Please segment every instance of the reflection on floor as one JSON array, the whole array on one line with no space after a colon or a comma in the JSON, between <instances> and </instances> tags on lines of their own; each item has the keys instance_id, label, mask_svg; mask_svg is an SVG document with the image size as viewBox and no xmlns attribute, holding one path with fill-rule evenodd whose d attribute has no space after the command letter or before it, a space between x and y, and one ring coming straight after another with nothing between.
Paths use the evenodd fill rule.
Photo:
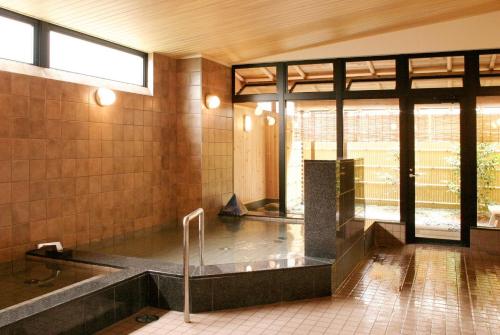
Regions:
<instances>
[{"instance_id":1,"label":"reflection on floor","mask_svg":"<svg viewBox=\"0 0 500 335\"><path fill-rule=\"evenodd\" d=\"M336 296L306 301L192 315L192 324L184 324L182 313L148 308L138 314L155 313L161 316L160 320L147 325L141 325L135 322L135 316L107 328L101 334L256 334L499 334L500 325L498 296L500 296L500 257L482 253L472 252L466 248L423 245L408 245L397 249L378 249L374 256L357 269Z\"/></svg>"},{"instance_id":2,"label":"reflection on floor","mask_svg":"<svg viewBox=\"0 0 500 335\"><path fill-rule=\"evenodd\" d=\"M304 255L303 224L289 224L233 218L218 218L206 222L205 235L205 264L217 264L241 262L285 258ZM102 253L154 259L169 262L182 263L182 245L183 233L181 229L175 229L156 232L149 232L137 237L116 241L108 245L86 247L78 249ZM191 235L191 262L197 264L199 255L197 238L198 234L196 225L192 225Z\"/></svg>"},{"instance_id":3,"label":"reflection on floor","mask_svg":"<svg viewBox=\"0 0 500 335\"><path fill-rule=\"evenodd\" d=\"M416 236L421 237L460 240L460 210L456 209L417 208L416 207L415 213ZM400 221L400 208L397 206L388 206L366 205L365 210L365 218L383 221Z\"/></svg>"}]
</instances>

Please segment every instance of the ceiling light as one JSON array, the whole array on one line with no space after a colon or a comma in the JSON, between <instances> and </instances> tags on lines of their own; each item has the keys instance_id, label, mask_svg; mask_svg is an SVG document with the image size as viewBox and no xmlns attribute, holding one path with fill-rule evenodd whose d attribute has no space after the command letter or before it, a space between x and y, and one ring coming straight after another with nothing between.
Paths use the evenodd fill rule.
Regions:
<instances>
[{"instance_id":1,"label":"ceiling light","mask_svg":"<svg viewBox=\"0 0 500 335\"><path fill-rule=\"evenodd\" d=\"M101 87L95 92L95 98L97 103L101 106L107 106L111 105L116 101L116 97L115 93L111 90L107 88Z\"/></svg>"},{"instance_id":2,"label":"ceiling light","mask_svg":"<svg viewBox=\"0 0 500 335\"><path fill-rule=\"evenodd\" d=\"M221 102L220 98L216 95L207 95L205 99L205 104L208 109L215 109L219 107L221 103Z\"/></svg>"}]
</instances>

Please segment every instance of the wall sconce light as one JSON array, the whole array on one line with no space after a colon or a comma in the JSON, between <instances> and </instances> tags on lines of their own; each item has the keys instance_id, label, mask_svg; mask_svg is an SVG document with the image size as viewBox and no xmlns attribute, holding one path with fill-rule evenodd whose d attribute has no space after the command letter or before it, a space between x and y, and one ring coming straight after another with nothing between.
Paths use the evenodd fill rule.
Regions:
<instances>
[{"instance_id":1,"label":"wall sconce light","mask_svg":"<svg viewBox=\"0 0 500 335\"><path fill-rule=\"evenodd\" d=\"M95 92L95 98L97 103L101 106L107 106L111 105L116 101L116 97L115 93L111 90L107 88L101 87Z\"/></svg>"},{"instance_id":2,"label":"wall sconce light","mask_svg":"<svg viewBox=\"0 0 500 335\"><path fill-rule=\"evenodd\" d=\"M244 131L246 132L250 132L252 128L252 120L250 116L251 115L244 115Z\"/></svg>"},{"instance_id":3,"label":"wall sconce light","mask_svg":"<svg viewBox=\"0 0 500 335\"><path fill-rule=\"evenodd\" d=\"M276 119L275 118L271 116L267 116L267 121L269 126L271 126L275 125L276 121Z\"/></svg>"},{"instance_id":4,"label":"wall sconce light","mask_svg":"<svg viewBox=\"0 0 500 335\"><path fill-rule=\"evenodd\" d=\"M220 98L216 95L207 95L205 99L205 103L207 108L210 109L214 109L219 107L221 103L221 102Z\"/></svg>"}]
</instances>

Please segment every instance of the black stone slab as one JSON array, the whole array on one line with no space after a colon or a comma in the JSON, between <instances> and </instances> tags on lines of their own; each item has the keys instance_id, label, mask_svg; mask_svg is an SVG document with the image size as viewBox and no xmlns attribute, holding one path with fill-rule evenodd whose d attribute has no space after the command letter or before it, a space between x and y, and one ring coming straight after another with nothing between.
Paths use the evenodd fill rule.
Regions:
<instances>
[{"instance_id":1,"label":"black stone slab","mask_svg":"<svg viewBox=\"0 0 500 335\"><path fill-rule=\"evenodd\" d=\"M337 172L337 165L336 161L311 160L304 160L304 252L305 256L334 259L336 255L335 241L336 229L336 210L337 206L336 202L337 192L336 188Z\"/></svg>"}]
</instances>

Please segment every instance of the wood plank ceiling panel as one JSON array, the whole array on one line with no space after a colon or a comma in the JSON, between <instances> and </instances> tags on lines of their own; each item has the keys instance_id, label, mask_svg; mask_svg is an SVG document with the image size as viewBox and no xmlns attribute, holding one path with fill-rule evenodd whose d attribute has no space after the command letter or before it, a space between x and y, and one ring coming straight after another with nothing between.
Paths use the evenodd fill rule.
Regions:
<instances>
[{"instance_id":1,"label":"wood plank ceiling panel","mask_svg":"<svg viewBox=\"0 0 500 335\"><path fill-rule=\"evenodd\" d=\"M399 0L293 0L256 0L252 1L232 0L158 0L0 0L0 6L18 12L108 40L148 52L161 52L176 57L182 57L200 54L230 64L264 56L396 30L499 10L500 0L421 0L417 1Z\"/></svg>"}]
</instances>

